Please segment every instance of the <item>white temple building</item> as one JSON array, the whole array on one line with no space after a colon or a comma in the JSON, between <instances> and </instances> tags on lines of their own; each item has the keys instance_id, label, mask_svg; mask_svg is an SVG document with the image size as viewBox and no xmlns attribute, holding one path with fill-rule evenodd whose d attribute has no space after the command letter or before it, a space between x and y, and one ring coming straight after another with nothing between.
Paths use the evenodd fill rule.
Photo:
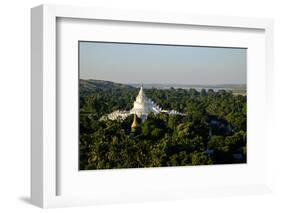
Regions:
<instances>
[{"instance_id":1,"label":"white temple building","mask_svg":"<svg viewBox=\"0 0 281 213\"><path fill-rule=\"evenodd\" d=\"M178 112L174 110L164 110L162 109L150 99L146 96L143 89L143 85L142 85L138 94L135 101L134 100L133 108L129 111L124 111L118 110L111 113L107 115L102 117L101 120L105 120L107 119L112 120L116 120L118 119L123 120L128 116L131 114L135 114L138 117L142 119L142 121L145 121L149 113L157 114L161 112L163 112L169 114L174 114L185 115L182 113Z\"/></svg>"}]
</instances>

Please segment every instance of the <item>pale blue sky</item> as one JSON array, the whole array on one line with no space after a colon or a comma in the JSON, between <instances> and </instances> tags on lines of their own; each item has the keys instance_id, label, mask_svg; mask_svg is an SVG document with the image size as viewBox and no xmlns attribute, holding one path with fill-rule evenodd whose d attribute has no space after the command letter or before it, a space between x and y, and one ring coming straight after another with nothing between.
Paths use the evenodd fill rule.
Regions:
<instances>
[{"instance_id":1,"label":"pale blue sky","mask_svg":"<svg viewBox=\"0 0 281 213\"><path fill-rule=\"evenodd\" d=\"M191 85L198 84L202 85L225 84L246 84L246 58L247 50L236 48L219 48L203 47L181 46L154 45L142 44L132 44L89 42L79 42L80 66L80 78L85 79L91 79L106 80L121 83L131 83L184 84Z\"/></svg>"}]
</instances>

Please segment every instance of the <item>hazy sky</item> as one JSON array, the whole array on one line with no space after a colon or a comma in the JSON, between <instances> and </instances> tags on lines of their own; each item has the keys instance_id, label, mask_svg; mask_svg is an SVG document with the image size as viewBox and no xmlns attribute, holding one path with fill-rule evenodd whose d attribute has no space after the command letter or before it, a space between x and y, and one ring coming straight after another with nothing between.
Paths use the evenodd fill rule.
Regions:
<instances>
[{"instance_id":1,"label":"hazy sky","mask_svg":"<svg viewBox=\"0 0 281 213\"><path fill-rule=\"evenodd\" d=\"M142 83L193 84L246 84L246 49L224 48L197 47L185 46L146 45L136 44L103 43L97 42L80 42L79 48L80 52L80 78L85 79L91 79L106 80L121 83Z\"/></svg>"}]
</instances>

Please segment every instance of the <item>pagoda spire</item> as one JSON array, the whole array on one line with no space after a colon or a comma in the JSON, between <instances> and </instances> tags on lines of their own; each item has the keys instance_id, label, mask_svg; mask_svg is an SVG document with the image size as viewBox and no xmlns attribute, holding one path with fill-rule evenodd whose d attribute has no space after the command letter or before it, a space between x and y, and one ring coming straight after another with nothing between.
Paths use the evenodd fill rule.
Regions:
<instances>
[{"instance_id":1,"label":"pagoda spire","mask_svg":"<svg viewBox=\"0 0 281 213\"><path fill-rule=\"evenodd\" d=\"M143 84L141 84L140 91L141 92L143 93Z\"/></svg>"},{"instance_id":2,"label":"pagoda spire","mask_svg":"<svg viewBox=\"0 0 281 213\"><path fill-rule=\"evenodd\" d=\"M136 113L134 113L134 117L133 122L131 126L131 128L133 131L136 127L137 129L138 123L137 125Z\"/></svg>"}]
</instances>

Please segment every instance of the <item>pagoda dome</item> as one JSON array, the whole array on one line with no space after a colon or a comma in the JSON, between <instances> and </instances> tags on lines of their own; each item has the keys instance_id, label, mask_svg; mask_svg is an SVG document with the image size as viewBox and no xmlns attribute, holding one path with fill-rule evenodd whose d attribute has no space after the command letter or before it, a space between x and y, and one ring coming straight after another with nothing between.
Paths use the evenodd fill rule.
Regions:
<instances>
[{"instance_id":1,"label":"pagoda dome","mask_svg":"<svg viewBox=\"0 0 281 213\"><path fill-rule=\"evenodd\" d=\"M129 111L122 111L118 110L111 113L106 116L102 116L101 120L111 119L109 120L116 120L118 119L122 121L128 116L133 113L135 118L136 117L141 118L142 122L146 120L149 113L157 114L161 112L167 113L171 115L176 115L174 114L183 115L185 114L181 113L180 113L174 110L164 110L154 102L146 96L143 87L143 85L141 85L139 92L133 104L133 108ZM133 130L137 124L137 122L133 122L131 126Z\"/></svg>"},{"instance_id":2,"label":"pagoda dome","mask_svg":"<svg viewBox=\"0 0 281 213\"><path fill-rule=\"evenodd\" d=\"M131 113L137 114L136 115L140 118L142 118L142 120L145 120L148 114L151 113L158 113L159 111L158 107L153 101L146 97L145 93L144 92L143 85L142 85L139 92L133 105L133 109L131 109Z\"/></svg>"}]
</instances>

